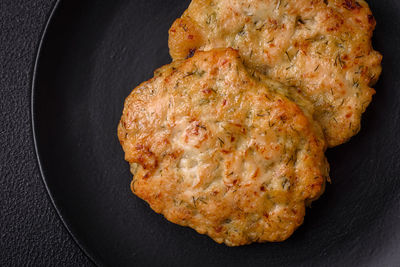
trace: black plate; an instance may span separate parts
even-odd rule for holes
[[[154,69],[169,62],[167,40],[169,27],[189,4],[189,0],[142,0],[84,1],[71,0],[60,3],[46,32],[38,59],[33,96],[33,120],[38,156],[44,180],[57,209],[67,227],[83,249],[97,264],[114,266],[151,264],[160,266],[249,265],[303,266],[348,265],[394,266],[400,264],[400,142],[400,67],[400,0],[371,0],[370,4],[378,22],[374,40],[374,47],[384,54],[384,72],[376,88],[378,93],[364,118],[362,132],[349,143],[328,152],[333,183],[327,187],[326,194],[308,210],[304,225],[288,240],[282,243],[271,243],[232,248],[217,244],[207,237],[168,222],[130,192],[131,175],[116,135],[116,128],[122,111],[124,99],[137,84],[151,77]]]

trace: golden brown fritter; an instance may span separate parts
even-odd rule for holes
[[[122,118],[118,128],[118,136],[134,176],[131,186],[134,193],[149,203],[152,209],[162,214],[170,221],[183,226],[190,226],[200,233],[208,235],[217,242],[233,246],[248,244],[253,242],[280,241],[287,239],[302,222],[305,214],[305,205],[316,199],[322,194],[328,174],[328,166],[324,153],[326,147],[322,132],[305,111],[281,93],[286,90],[273,81],[269,83],[270,88],[248,73],[236,51],[232,49],[218,49],[207,52],[197,52],[188,60],[176,61],[157,70],[154,78],[138,86],[126,100]]]
[[[172,58],[176,60],[190,57],[195,50],[208,50],[213,48],[230,47],[237,49],[248,67],[259,70],[275,80],[290,86],[298,87],[302,92],[315,106],[315,118],[322,127],[329,146],[333,147],[345,142],[359,131],[361,116],[371,101],[375,91],[370,87],[376,82],[381,72],[381,55],[372,48],[371,39],[375,24],[374,18],[366,2],[362,0],[193,0],[181,18],[177,19],[170,29],[169,47]]]

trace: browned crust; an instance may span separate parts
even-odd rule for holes
[[[287,85],[296,87],[311,101],[315,108],[314,118],[322,125],[329,147],[340,145],[359,132],[361,116],[370,103],[375,92],[372,88],[380,76],[382,56],[372,48],[371,39],[376,22],[367,3],[362,0],[244,0],[193,0],[188,9],[171,27],[169,43],[170,53],[173,59],[182,59],[192,55],[195,50],[207,50],[218,47],[231,47],[237,49],[248,67],[264,72],[271,78]]]
[[[322,194],[329,169],[324,153],[326,147],[321,130],[310,118],[307,112],[283,95],[285,87],[271,89],[248,73],[234,49],[218,49],[207,52],[196,52],[192,58],[167,65],[156,71],[154,78],[138,86],[125,101],[125,106],[118,130],[118,136],[133,174],[132,191],[150,204],[151,208],[172,222],[193,228],[201,234],[207,234],[217,242],[233,246],[248,244],[253,242],[280,241],[287,239],[303,221],[306,204],[316,199]]]

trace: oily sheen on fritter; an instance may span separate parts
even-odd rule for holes
[[[286,85],[296,87],[313,103],[315,110],[314,117],[322,126],[328,145],[332,147],[344,143],[359,131],[361,116],[370,103],[375,92],[372,88],[381,73],[381,55],[372,49],[371,38],[376,23],[366,1],[360,0],[193,0],[181,18],[177,19],[169,31],[170,37],[169,41],[170,53],[174,60],[188,58],[197,50],[209,50],[215,48],[228,47],[237,48],[247,67],[261,71],[269,77]]]
[[[184,226],[188,226],[220,243],[235,246],[258,242],[285,240],[302,224],[306,205],[320,196],[323,192],[329,169],[324,153],[326,147],[321,128],[311,120],[307,110],[303,110],[284,95],[285,89],[272,81],[270,89],[259,77],[255,78],[245,68],[237,52],[232,49],[218,49],[205,52],[197,52],[189,59],[176,61],[157,70],[154,78],[138,86],[126,99],[123,113],[118,129],[118,136],[134,176],[131,186],[133,192],[148,203],[153,210],[164,215],[169,221]]]

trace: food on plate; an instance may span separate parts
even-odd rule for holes
[[[266,78],[262,75],[246,69],[237,51],[232,49],[214,49],[206,52],[197,52],[189,59],[178,60],[157,70],[154,77],[138,86],[126,99],[123,113],[118,129],[118,136],[134,176],[131,186],[133,192],[148,203],[154,211],[162,214],[170,221],[183,226],[188,226],[202,234],[206,234],[219,243],[235,246],[258,242],[285,240],[302,224],[306,206],[319,197],[323,192],[329,169],[324,153],[326,145],[321,128],[312,119],[312,115],[307,108],[307,99],[298,105],[289,99],[297,98],[296,92]]]
[[[331,147],[344,143],[359,131],[361,116],[370,103],[375,92],[372,88],[381,73],[381,55],[371,47],[371,39],[375,24],[375,20],[366,2],[361,0],[210,0],[193,0],[183,16],[175,21],[170,30],[169,46],[171,55],[174,60],[189,58],[198,50],[209,50],[214,48],[231,47],[238,50],[247,67],[262,72],[272,79],[296,88],[315,106],[314,118],[321,125],[328,144]]]

